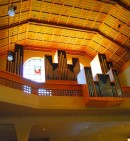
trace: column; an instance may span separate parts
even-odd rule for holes
[[[15,127],[16,131],[17,141],[28,141],[30,132],[31,130],[32,124],[31,123],[27,123],[21,122],[19,123],[15,123]]]

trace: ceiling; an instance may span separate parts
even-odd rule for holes
[[[33,125],[30,132],[29,139],[43,139],[47,138],[51,139],[55,139],[57,138],[62,140],[63,139],[70,139],[73,141],[81,141],[83,137],[84,138],[88,136],[88,137],[94,134],[95,135],[100,135],[100,132],[103,132],[105,135],[107,131],[109,133],[109,137],[113,136],[114,133],[114,136],[129,136],[130,124],[127,122],[106,122],[108,123],[100,122],[94,122],[92,123],[88,122],[84,122],[68,121],[64,122],[60,121],[59,122],[55,121],[47,122],[42,122],[38,124]],[[16,133],[15,126],[12,124],[0,124],[0,139],[3,141],[16,141],[17,136]],[[112,130],[111,132],[109,131]]]
[[[25,49],[35,50],[39,50],[43,51],[47,49],[51,50],[60,49],[68,50],[76,53],[81,52],[85,53],[92,58],[98,53],[105,53],[109,61],[113,61],[114,66],[118,69],[125,63],[130,59],[130,1],[128,0],[0,0],[0,55],[7,54],[8,49],[13,51],[16,43],[24,45]],[[72,122],[66,120],[65,122],[55,121],[48,122],[38,123],[34,125],[31,131],[32,138],[36,138],[37,135],[41,137],[54,136],[54,133],[58,133],[55,136],[59,136],[59,131],[61,136],[69,135],[78,136],[83,136],[87,134],[99,132],[100,130],[113,125],[116,126],[116,125],[121,127],[122,123],[118,122],[117,123],[111,122],[89,122],[70,121]],[[5,136],[3,132],[9,130],[15,137],[14,128],[12,125],[5,125],[1,124],[0,127],[0,135]],[[17,7],[15,17],[8,17],[8,9],[12,4]],[[128,129],[123,130],[118,128],[118,131],[123,134],[127,134]],[[45,128],[45,131],[42,129]],[[58,119],[60,118],[58,115]],[[58,126],[58,128],[54,128]],[[80,133],[78,132],[83,131]]]
[[[129,136],[129,131],[130,127],[128,122],[106,122],[108,123],[100,122],[86,122],[66,121],[64,123],[60,120],[59,122],[51,121],[53,122],[44,122],[39,124],[33,125],[30,134],[30,138],[48,138],[46,137],[55,138],[64,138],[68,137],[76,140],[77,139],[81,140],[81,137],[91,136],[92,135],[99,134],[104,130],[108,130],[114,128],[118,128],[119,133],[118,131],[117,133],[117,129],[114,133],[116,135],[125,135]],[[125,126],[126,130],[120,128],[123,128],[120,126]],[[111,135],[111,132],[108,133]]]
[[[0,0],[0,55],[6,54],[8,50],[14,50],[15,43],[21,44],[25,46],[25,49],[37,50],[52,49],[61,49],[75,51],[80,52],[84,52],[92,58],[98,53],[105,53],[109,61],[113,61],[115,68],[119,68],[130,59],[130,10],[130,0],[68,0],[8,0]],[[8,9],[12,4],[17,7],[15,17],[8,17]]]
[[[61,138],[61,140],[67,138],[65,137],[72,139],[72,141],[77,140],[81,141],[83,137],[86,138],[87,136],[96,135],[108,135],[108,133],[110,137],[114,135],[115,136],[126,136],[124,137],[130,136],[130,123],[129,118],[130,108],[125,109],[119,108],[121,107],[107,108],[98,108],[100,109],[94,108],[87,108],[83,110],[73,109],[57,110],[51,109],[53,110],[36,109],[28,107],[1,102],[0,103],[0,139],[3,141],[15,141],[16,139],[16,132],[15,127],[13,123],[29,124],[30,122],[32,125],[29,138],[31,139],[46,138]]]

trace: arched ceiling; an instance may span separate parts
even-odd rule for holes
[[[6,54],[8,50],[13,50],[16,43],[24,45],[25,49],[37,50],[54,49],[61,49],[75,51],[80,52],[84,52],[92,58],[98,53],[105,53],[109,61],[113,61],[114,66],[118,69],[125,63],[130,59],[130,1],[128,0],[4,0],[0,0],[0,55]],[[15,17],[8,17],[8,9],[12,4],[17,7]]]

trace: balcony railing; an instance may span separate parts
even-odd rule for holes
[[[122,87],[123,93],[124,93],[124,97],[130,97],[130,87]]]
[[[76,81],[72,81],[54,80],[50,80],[44,83],[38,83],[24,78],[17,75],[16,75],[3,71],[0,70],[0,85],[6,86],[9,87],[23,91],[25,93],[29,94],[33,94],[43,96],[83,96],[83,92],[82,85],[78,84],[77,83]],[[124,97],[130,97],[130,87],[122,87],[123,93],[124,93]]]
[[[24,78],[10,73],[4,71],[0,71],[0,85],[2,85],[16,89],[20,90],[28,94],[32,94],[44,96],[83,96],[82,85],[77,84],[75,81],[66,81],[54,80],[43,83],[37,83],[35,82]]]

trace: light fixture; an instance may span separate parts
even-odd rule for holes
[[[9,8],[8,13],[9,16],[12,17],[15,15],[16,6],[11,5]]]
[[[13,54],[10,52],[8,52],[8,58],[7,56],[8,61],[13,61]]]

